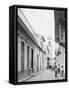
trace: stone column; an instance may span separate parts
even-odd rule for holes
[[[18,71],[21,71],[21,41],[19,37],[18,38]]]
[[[27,45],[25,41],[24,46],[24,69],[26,72],[27,68]]]
[[[29,70],[31,67],[31,47],[29,47]]]

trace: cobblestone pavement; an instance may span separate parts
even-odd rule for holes
[[[60,73],[56,79],[55,76],[55,72],[50,70],[46,70],[37,75],[31,78],[26,80],[27,81],[35,81],[48,80],[55,80],[62,79],[64,78],[60,76]]]

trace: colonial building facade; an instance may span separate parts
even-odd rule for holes
[[[55,20],[55,41],[58,42],[58,43],[63,45],[64,47],[65,45],[65,11],[63,11],[57,10],[59,11],[55,10],[54,12]]]
[[[18,9],[18,81],[22,81],[23,80],[27,77],[32,75],[34,75],[30,73],[32,73],[39,72],[43,70],[44,70],[44,63],[46,54],[43,48],[43,47],[42,48],[39,44],[39,40],[38,42],[37,36],[34,31],[33,31],[31,26],[28,22],[28,21],[21,10],[22,9]],[[43,43],[44,41],[41,42],[42,46],[43,46]],[[44,38],[42,36],[42,39],[40,41]]]
[[[58,45],[58,53],[57,51],[56,55],[59,56],[58,60],[60,64],[60,66],[63,66],[64,68],[64,73],[65,71],[65,11],[61,10],[54,10],[55,22],[55,40]]]

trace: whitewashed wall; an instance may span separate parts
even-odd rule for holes
[[[18,71],[21,71],[21,40],[18,36]]]

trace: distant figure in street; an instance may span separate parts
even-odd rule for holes
[[[57,68],[58,68],[58,75],[60,72],[60,63]]]
[[[57,68],[58,80],[60,77],[60,64],[58,64]]]
[[[47,58],[47,69],[49,69],[49,64],[50,58]]]
[[[57,77],[57,66],[55,66],[55,77]]]
[[[61,77],[63,77],[64,73],[64,69],[62,64],[61,69]]]

